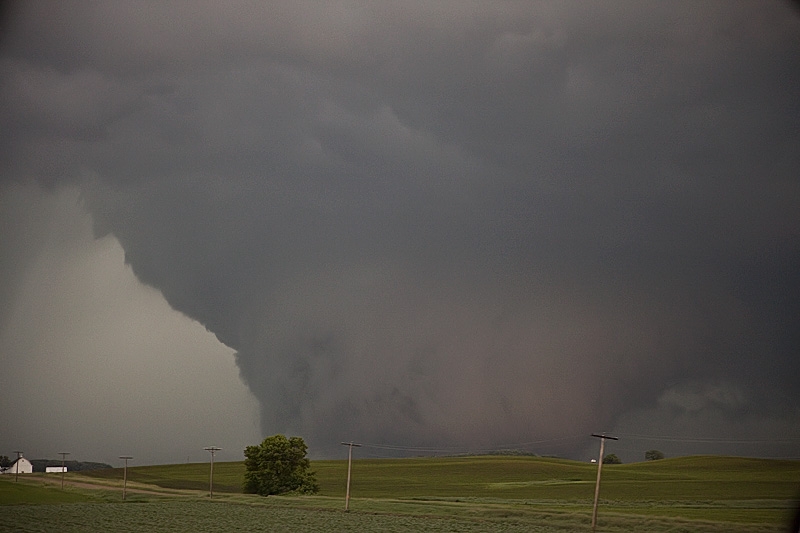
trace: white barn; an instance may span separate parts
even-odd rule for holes
[[[9,467],[3,470],[0,473],[5,474],[26,474],[33,473],[33,467],[31,462],[27,459],[23,457],[20,457],[12,463]]]

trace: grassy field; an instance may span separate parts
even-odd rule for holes
[[[97,501],[97,496],[90,494],[83,494],[70,491],[58,491],[52,490],[52,487],[38,483],[34,485],[30,484],[28,479],[23,478],[22,482],[16,483],[9,475],[9,479],[3,478],[0,481],[0,504],[5,505],[32,504],[52,504]]]
[[[342,511],[347,461],[312,461],[322,492],[314,497],[262,497],[240,494],[244,470],[243,463],[214,463],[214,501],[208,501],[208,463],[129,468],[128,501],[120,502],[121,468],[68,474],[69,489],[62,492],[56,482],[46,486],[44,475],[35,474],[18,483],[0,478],[0,503],[10,503],[13,528],[0,531],[87,531],[86,525],[113,519],[115,526],[93,530],[147,531],[148,520],[161,521],[175,531],[324,531],[584,531],[588,531],[597,465],[548,458],[488,456],[389,460],[354,460],[349,514]],[[703,531],[754,532],[785,531],[800,489],[800,462],[720,457],[688,457],[625,465],[604,465],[598,531]],[[41,529],[52,520],[58,520],[58,528]],[[89,489],[89,484],[99,485],[102,489]]]

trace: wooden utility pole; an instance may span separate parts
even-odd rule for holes
[[[345,512],[349,512],[350,488],[351,475],[352,453],[352,447],[361,447],[361,444],[356,444],[352,442],[345,443],[344,441],[339,444],[344,445],[349,447],[348,458],[347,486],[346,489],[346,497]]]
[[[597,520],[597,513],[599,494],[601,475],[604,453],[604,445],[606,439],[618,440],[618,437],[607,436],[603,434],[592,434],[593,437],[601,438],[599,457],[597,462],[598,464],[597,476],[595,489],[591,528],[595,532]]]
[[[127,499],[126,498],[127,473],[128,460],[132,459],[132,456],[119,456],[119,458],[125,460],[124,471],[123,496],[123,500]]]
[[[23,451],[14,451],[13,453],[17,454],[17,459],[15,463],[15,482],[19,481],[18,480],[19,468],[19,460],[22,456]]]
[[[211,454],[210,477],[210,499],[213,499],[213,475],[214,457],[216,452],[221,450],[221,448],[213,446],[203,448]]]
[[[63,491],[64,487],[64,478],[66,469],[65,462],[65,457],[71,453],[69,452],[58,452],[58,454],[62,456],[62,467],[61,488]]]

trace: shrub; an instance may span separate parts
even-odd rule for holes
[[[665,456],[661,451],[657,450],[647,450],[644,455],[646,460],[650,461],[651,460],[658,460],[663,459],[666,457]]]
[[[619,457],[614,454],[607,454],[603,459],[603,464],[621,464],[622,462],[619,458]]]

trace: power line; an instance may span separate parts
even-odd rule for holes
[[[791,444],[800,442],[800,437],[785,437],[770,439],[765,439],[761,438],[755,439],[737,439],[713,437],[691,437],[669,436],[660,436],[636,434],[619,434],[627,439],[675,442],[698,443],[742,444]]]
[[[371,443],[361,443],[365,448],[383,450],[402,452],[427,453],[468,454],[486,453],[506,450],[523,449],[536,445],[540,446],[543,445],[559,443],[572,440],[584,439],[585,435],[573,435],[570,436],[552,439],[545,439],[513,443],[500,444],[492,447],[456,447],[452,446],[446,447],[424,446],[399,445],[393,444]]]

